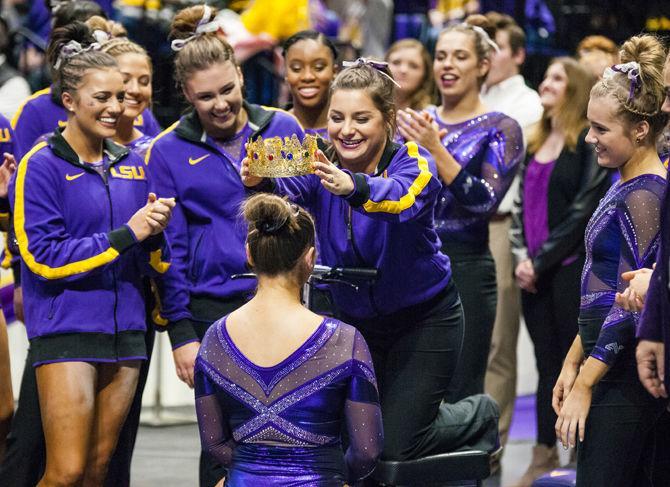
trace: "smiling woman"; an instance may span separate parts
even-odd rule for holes
[[[338,317],[358,328],[370,346],[377,375],[385,435],[382,457],[393,460],[415,459],[468,446],[483,450],[491,450],[497,435],[497,408],[488,396],[477,396],[453,406],[440,404],[456,366],[463,334],[463,311],[451,274],[449,259],[440,251],[433,216],[441,186],[433,159],[425,149],[412,141],[400,146],[393,141],[395,129],[394,81],[386,64],[360,59],[338,73],[332,84],[328,121],[330,141],[315,166],[315,174],[265,181],[248,173],[249,159],[244,160],[242,172],[244,184],[259,189],[271,189],[313,209],[322,262],[330,266],[374,267],[380,272],[378,281],[361,285],[357,289],[335,284],[330,287]]]
[[[437,37],[433,73],[441,98],[440,106],[431,106],[421,113],[411,109],[401,110],[398,117],[398,131],[405,140],[414,140],[430,151],[435,160],[439,176],[444,185],[436,206],[436,225],[442,244],[442,251],[451,258],[454,280],[461,296],[466,318],[464,345],[457,370],[446,398],[449,403],[483,391],[492,330],[495,318],[497,294],[495,267],[488,245],[489,222],[510,186],[523,155],[522,131],[516,121],[503,113],[490,111],[479,98],[480,89],[488,74],[492,55],[499,48],[492,40],[495,36],[495,29],[484,16],[469,16],[464,23],[448,27]]]
[[[163,194],[178,198],[179,203],[174,212],[174,220],[167,232],[174,249],[172,266],[159,283],[163,315],[169,322],[167,329],[172,343],[178,377],[192,387],[195,361],[200,342],[211,324],[245,303],[256,285],[249,280],[232,280],[231,275],[246,272],[246,256],[244,250],[246,235],[245,223],[239,220],[238,208],[247,196],[239,175],[240,162],[246,153],[245,144],[250,138],[289,137],[295,134],[302,140],[304,132],[295,117],[281,110],[246,103],[243,94],[244,80],[231,47],[221,36],[215,8],[199,5],[181,10],[174,18],[170,35],[175,56],[175,78],[191,108],[180,120],[157,137],[146,154],[147,171],[152,184]],[[207,455],[202,458],[201,485],[215,485],[225,473],[222,468]]]
[[[307,133],[317,134],[325,138],[328,137],[326,127],[330,85],[335,75],[337,68],[335,64],[337,57],[337,50],[331,41],[324,35],[315,31],[308,30],[296,33],[285,41],[283,47],[283,52],[286,73],[285,78],[292,96],[293,106],[290,111],[297,117]]]
[[[59,97],[68,114],[67,125],[31,149],[22,160],[10,190],[17,241],[23,261],[22,283],[25,300],[25,319],[36,376],[48,463],[40,485],[103,485],[109,462],[135,391],[140,363],[146,357],[145,336],[145,307],[141,283],[143,275],[154,276],[168,268],[169,248],[161,233],[169,221],[174,200],[158,199],[148,189],[141,158],[111,140],[124,110],[124,84],[113,57],[100,51],[89,28],[79,21],[54,30],[47,58],[55,70],[54,94]]]

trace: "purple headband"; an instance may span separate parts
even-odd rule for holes
[[[629,103],[634,97],[636,90],[642,86],[642,80],[640,74],[640,65],[636,62],[629,62],[624,64],[617,64],[605,69],[603,75],[603,79],[609,79],[613,77],[615,73],[619,73],[627,75],[627,76],[630,81],[630,85],[628,98],[626,102]]]
[[[388,66],[387,62],[378,61],[362,57],[361,57],[354,61],[343,61],[342,66],[346,68],[368,66],[376,70],[381,74],[389,79],[396,87],[401,88],[401,87],[389,74],[384,71]]]

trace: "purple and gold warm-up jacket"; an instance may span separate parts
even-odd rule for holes
[[[378,280],[372,284],[363,283],[358,291],[346,285],[332,284],[331,289],[336,306],[350,317],[361,319],[380,317],[431,299],[446,287],[451,277],[449,258],[440,252],[441,243],[434,226],[434,217],[436,201],[442,186],[436,175],[435,163],[430,153],[412,141],[401,146],[389,141],[374,174],[350,173],[356,186],[354,192],[346,197],[336,196],[325,189],[316,175],[272,180],[272,190],[277,193],[287,195],[296,203],[308,207],[314,216],[322,263],[331,266],[360,267],[376,268],[379,272]]]
[[[105,140],[106,180],[89,165],[82,162],[57,130],[46,142],[40,142],[23,157],[10,187],[10,193],[15,229],[22,260],[22,280],[25,302],[25,323],[31,343],[48,340],[56,346],[60,335],[75,333],[96,334],[100,347],[125,339],[143,342],[146,325],[145,309],[141,281],[141,276],[163,274],[169,267],[169,247],[162,233],[139,244],[126,223],[136,211],[146,204],[149,189],[143,162],[140,157],[110,140]]]

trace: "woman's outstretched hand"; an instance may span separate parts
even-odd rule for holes
[[[240,175],[242,182],[245,187],[253,187],[257,186],[262,183],[264,178],[262,177],[251,175],[250,170],[250,160],[247,156],[241,161]]]
[[[341,170],[331,162],[327,158],[323,152],[319,150],[317,153],[317,159],[314,165],[314,174],[319,177],[324,188],[335,195],[344,196],[350,195],[354,191],[355,187],[352,177],[347,173]]]

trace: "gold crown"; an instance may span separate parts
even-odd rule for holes
[[[306,135],[302,143],[294,133],[291,138],[285,137],[283,141],[280,136],[264,139],[260,136],[254,141],[250,141],[247,146],[247,155],[250,161],[249,168],[251,175],[270,178],[298,176],[313,173],[313,164],[316,160],[317,138],[312,135]]]

